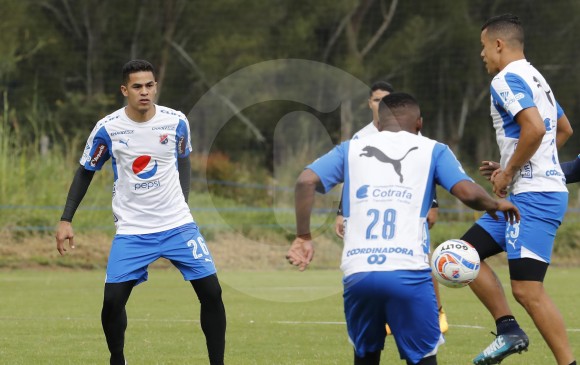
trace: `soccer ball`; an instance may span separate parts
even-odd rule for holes
[[[480,258],[475,248],[467,242],[457,239],[450,239],[440,244],[434,251],[431,258],[431,267],[434,275],[438,282],[448,287],[457,288],[465,286],[475,280],[479,272],[480,266]]]

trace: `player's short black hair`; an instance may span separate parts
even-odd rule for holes
[[[508,36],[522,44],[524,44],[524,31],[522,23],[519,17],[509,13],[498,15],[493,17],[489,19],[482,25],[481,30],[487,29],[489,33],[495,33],[500,34],[504,36]]]
[[[407,93],[401,92],[395,92],[386,96],[381,99],[381,104],[383,104],[387,107],[392,110],[401,108],[406,107],[415,107],[420,110],[418,102],[413,96]]]
[[[133,73],[144,71],[149,71],[153,73],[154,77],[156,77],[155,72],[153,65],[149,62],[145,60],[140,59],[136,59],[127,62],[123,67],[122,70],[123,84],[126,85],[129,79],[129,75]]]
[[[394,92],[394,90],[393,86],[389,83],[385,81],[378,81],[374,83],[373,83],[370,89],[369,96],[372,96],[372,93],[377,90],[381,90],[386,91],[390,93]]]

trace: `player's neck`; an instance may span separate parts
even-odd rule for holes
[[[146,122],[153,118],[154,117],[156,112],[156,108],[154,104],[153,106],[145,111],[137,110],[128,106],[125,107],[125,113],[129,119],[130,119],[135,122],[140,123]]]
[[[522,52],[519,52],[515,53],[511,53],[507,54],[502,58],[500,71],[504,69],[506,67],[511,63],[516,61],[525,60],[525,56]]]

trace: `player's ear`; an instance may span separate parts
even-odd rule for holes
[[[422,129],[423,122],[423,118],[421,117],[419,117],[416,122],[415,128],[416,126],[416,131],[417,133],[421,131]]]
[[[499,39],[499,38],[495,40],[496,51],[497,49],[498,53],[500,51],[504,48],[505,42],[501,39]]]
[[[128,95],[128,91],[126,86],[122,84],[120,87],[120,90],[123,95],[123,96],[127,97]]]

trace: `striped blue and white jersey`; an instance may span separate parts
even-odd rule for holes
[[[521,129],[515,118],[518,113],[527,108],[536,107],[545,125],[546,132],[538,149],[529,162],[525,164],[514,178],[511,187],[511,193],[516,194],[526,192],[540,192],[567,191],[564,176],[559,164],[556,142],[557,119],[565,113],[557,102],[553,93],[543,76],[527,60],[518,60],[509,64],[493,78],[490,89],[491,93],[491,114],[501,155],[500,163],[502,168],[506,167],[514,152],[520,136]]]
[[[405,270],[428,270],[429,236],[426,217],[435,193],[435,184],[439,184],[448,190],[461,180],[471,180],[465,173],[457,159],[447,146],[431,139],[406,132],[390,132],[384,131],[362,138],[344,142],[307,167],[316,173],[321,179],[321,192],[326,193],[337,184],[344,182],[342,201],[345,221],[345,232],[341,268],[346,276],[359,272]]]
[[[137,123],[128,118],[123,107],[102,119],[96,124],[87,141],[84,152],[79,162],[88,170],[100,170],[105,162],[110,158],[114,175],[112,206],[117,234],[143,234],[159,232],[174,228],[193,221],[189,207],[185,200],[180,184],[176,159],[188,156],[191,150],[190,130],[188,121],[182,113],[166,107],[155,105],[156,115],[147,122]]]

